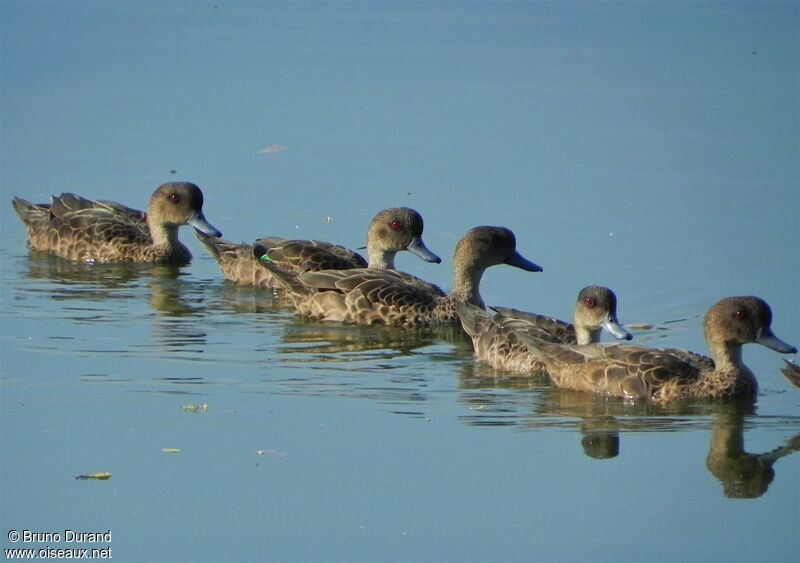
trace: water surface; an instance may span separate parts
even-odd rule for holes
[[[426,217],[425,243],[445,260],[437,266],[401,255],[398,266],[447,288],[454,241],[472,225],[500,223],[516,231],[519,251],[545,268],[540,275],[498,266],[485,274],[484,301],[568,318],[579,288],[602,283],[617,290],[622,323],[648,323],[652,328],[634,331],[637,344],[705,350],[700,322],[707,307],[725,295],[756,294],[772,304],[776,334],[800,345],[800,169],[796,149],[800,141],[800,14],[796,3],[204,3],[72,3],[7,1],[0,4],[2,91],[0,245],[0,525],[5,549],[8,530],[111,530],[114,560],[528,561],[643,560],[790,561],[800,557],[800,393],[781,377],[782,356],[753,345],[743,353],[762,386],[756,402],[689,403],[668,407],[626,403],[556,390],[540,378],[515,378],[474,362],[469,342],[456,330],[417,332],[311,323],[295,317],[280,294],[229,285],[187,228],[180,235],[196,256],[187,268],[72,264],[29,250],[8,202],[13,195],[44,202],[50,194],[69,190],[142,208],[156,185],[174,179],[195,181],[204,189],[206,217],[234,241],[273,235],[312,237],[357,247],[374,212],[389,205],[412,205]],[[107,481],[73,479],[92,472],[111,472]]]

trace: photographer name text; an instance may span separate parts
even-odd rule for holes
[[[68,529],[62,531],[35,531],[25,529],[21,530],[8,530],[7,539],[13,544],[24,544],[24,547],[4,549],[5,559],[52,558],[89,558],[112,559],[112,549],[110,545],[102,548],[94,547],[89,548],[76,546],[88,544],[110,544],[112,540],[111,530],[101,531],[79,531]],[[62,546],[69,543],[68,547]],[[32,543],[38,547],[32,547]]]

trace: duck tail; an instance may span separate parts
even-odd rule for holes
[[[269,255],[270,248],[259,241],[256,241],[253,246],[253,255],[259,266],[269,271],[272,279],[280,286],[292,293],[298,295],[306,295],[312,292],[300,281],[297,273],[280,268],[277,264],[270,260]]]
[[[469,336],[474,338],[484,332],[493,322],[488,313],[483,309],[474,305],[462,302],[458,304],[456,310],[464,330]]]
[[[196,237],[217,262],[219,262],[221,255],[224,250],[223,248],[232,244],[219,238],[209,235],[194,228],[194,233]]]
[[[24,199],[15,196],[12,201],[12,205],[16,214],[25,225],[33,225],[39,223],[48,221],[50,214],[50,208],[49,204],[34,204]]]
[[[786,366],[781,369],[781,372],[786,379],[790,383],[796,387],[800,388],[800,366],[789,361],[784,359]]]

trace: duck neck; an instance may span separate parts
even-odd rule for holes
[[[601,329],[590,329],[584,326],[574,324],[576,336],[577,345],[584,345],[598,343],[600,340]]]
[[[451,296],[459,301],[468,303],[482,308],[486,308],[479,291],[480,282],[485,268],[470,267],[460,270],[457,269],[454,274]]]
[[[742,360],[742,345],[737,343],[723,342],[709,343],[709,347],[715,366],[714,372],[706,376],[715,379],[715,386],[719,388],[726,388],[730,394],[745,394],[754,393],[759,389],[754,375],[744,364]]]
[[[395,269],[395,261],[396,251],[389,251],[380,249],[376,245],[368,243],[367,249],[368,261],[368,268],[373,269]]]
[[[166,225],[152,221],[148,213],[147,221],[154,247],[163,248],[175,248],[178,244],[178,226],[174,225]]]
[[[714,360],[717,371],[723,370],[728,371],[738,371],[744,368],[742,361],[742,345],[728,342],[709,342],[708,345],[711,355]]]

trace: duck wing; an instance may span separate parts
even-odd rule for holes
[[[79,216],[96,214],[100,216],[111,215],[132,222],[146,225],[146,214],[140,210],[134,209],[113,201],[105,200],[93,200],[71,193],[64,193],[51,197],[50,211],[52,216],[62,219],[75,215]]]
[[[378,270],[362,268],[347,270],[326,270],[300,274],[297,279],[306,291],[305,300],[297,307],[300,312],[319,319],[360,324],[377,324],[393,326],[412,326],[428,324],[431,320],[431,314],[438,301],[445,297],[445,293],[438,287],[413,276],[392,270]]]
[[[292,240],[273,238],[271,239],[261,239],[257,242],[268,248],[267,255],[270,261],[277,263],[279,267],[300,272],[327,270],[338,270],[358,268],[367,268],[367,262],[360,254],[345,247],[321,241],[311,240]]]
[[[60,238],[68,237],[75,240],[100,241],[121,240],[139,244],[151,244],[151,239],[145,213],[113,202],[92,200],[70,193],[52,197],[50,207],[50,226],[59,232]]]
[[[437,299],[446,296],[445,292],[435,285],[408,274],[392,270],[381,270],[362,268],[345,270],[326,270],[315,272],[306,272],[299,276],[303,284],[316,289],[337,291],[344,294],[355,291],[363,293],[371,303],[392,306],[401,306],[413,303],[431,303]]]
[[[491,307],[497,314],[494,319],[497,323],[516,333],[520,332],[534,338],[548,342],[566,344],[575,344],[577,340],[575,330],[573,325],[555,318],[505,307]]]

